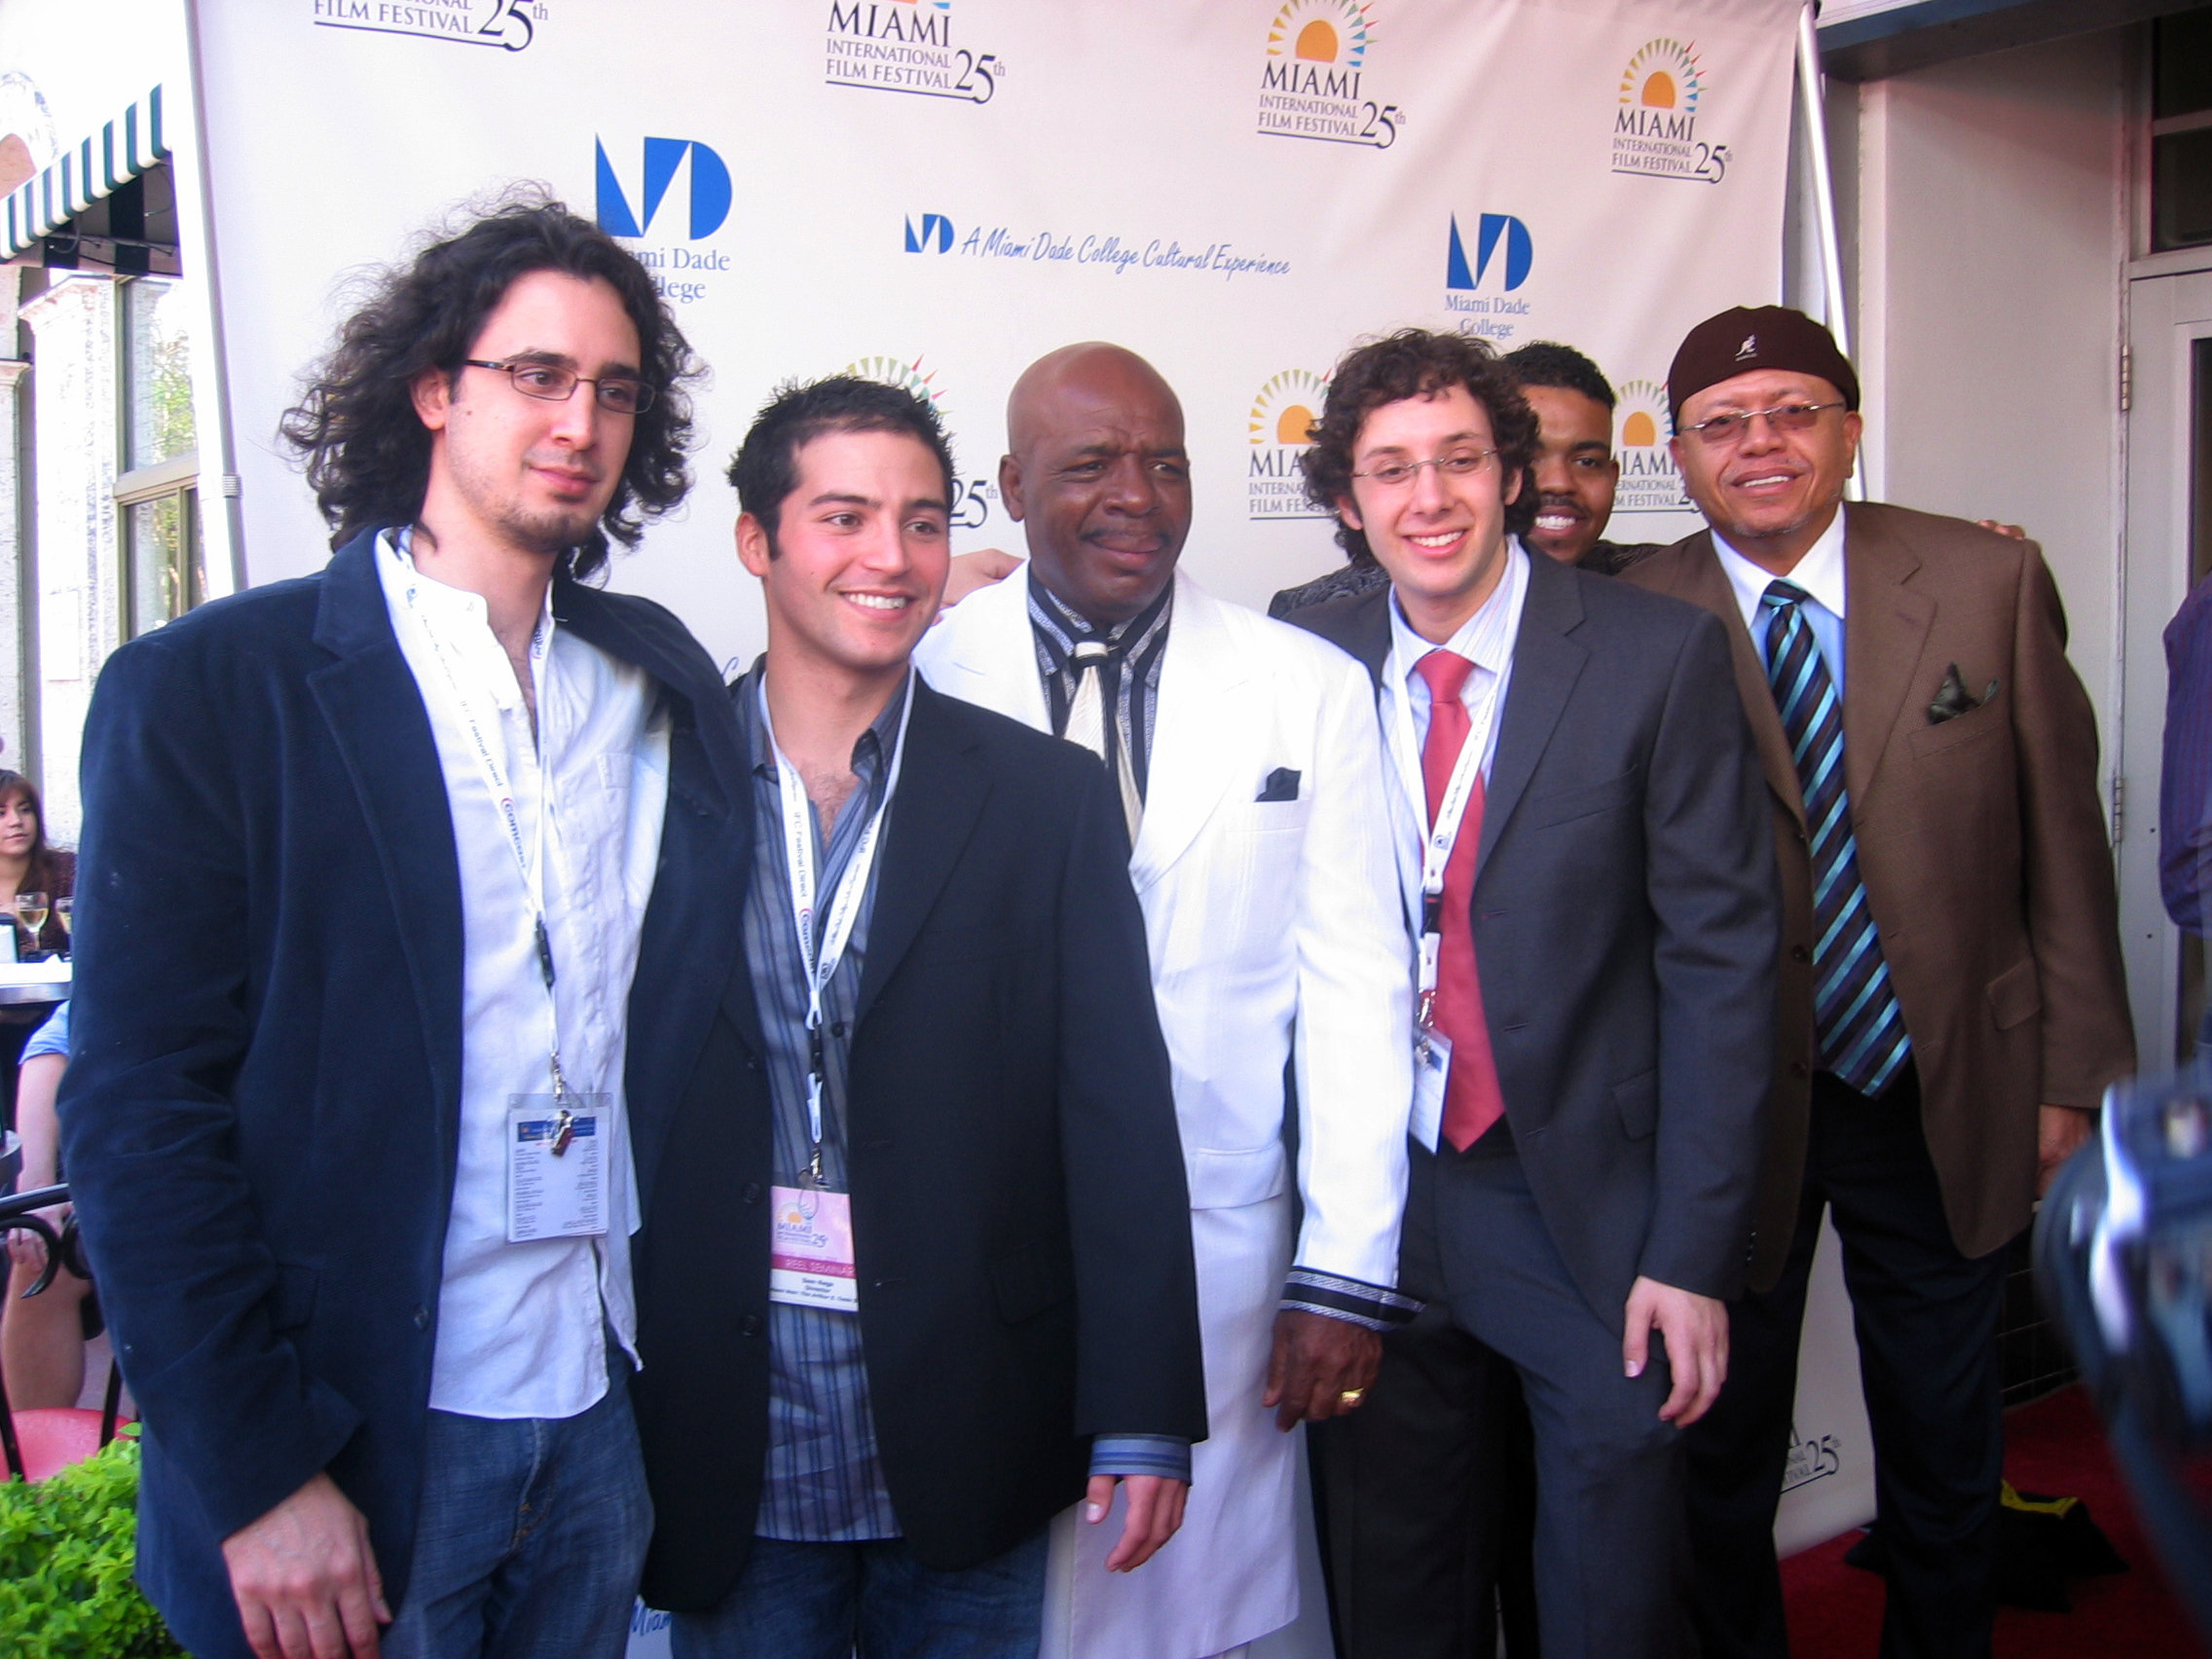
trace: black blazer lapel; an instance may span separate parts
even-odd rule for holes
[[[641,933],[639,959],[630,998],[625,1086],[640,1193],[649,1198],[672,1119],[709,1040],[718,1013],[727,1013],[742,1042],[757,1056],[765,1048],[743,950],[743,914],[753,868],[753,818],[749,793],[732,804],[713,783],[713,759],[695,720],[680,719],[671,734],[669,797],[653,889]]]
[[[589,644],[650,674],[668,691],[690,705],[689,716],[703,739],[702,764],[685,768],[681,781],[672,770],[672,786],[691,789],[705,808],[715,813],[747,807],[750,797],[744,786],[744,756],[726,690],[704,648],[672,615],[644,602],[606,594],[558,575],[553,586],[552,604],[556,621]]]
[[[719,1011],[728,1014],[742,1041],[757,1055],[765,1048],[743,954],[743,912],[753,868],[753,813],[742,736],[728,695],[705,651],[681,624],[658,608],[559,578],[551,596],[556,620],[578,638],[651,675],[662,688],[662,706],[671,721],[668,800],[654,885],[641,933],[639,958],[630,997],[625,1088],[641,1194],[650,1194],[672,1117],[703,1051]]]
[[[1544,556],[1524,554],[1530,565],[1529,585],[1513,656],[1485,804],[1475,879],[1479,882],[1491,852],[1528,786],[1590,654],[1567,637],[1584,615],[1576,574]]]
[[[463,944],[456,840],[439,757],[420,689],[395,639],[375,564],[375,530],[357,536],[333,556],[323,574],[314,637],[337,660],[309,674],[308,682],[343,759],[385,878],[386,896],[398,922],[415,1002],[432,1065],[433,1100],[449,1182],[459,1127]]]
[[[959,729],[950,704],[916,676],[914,706],[905,738],[906,749],[892,808],[856,1012],[856,1022],[865,1019],[887,979],[908,950],[964,848],[989,794],[988,778],[969,753],[973,745]]]
[[[1387,586],[1354,598],[1335,601],[1293,612],[1286,620],[1324,639],[1352,655],[1365,666],[1379,694],[1392,643],[1388,609],[1392,590]]]

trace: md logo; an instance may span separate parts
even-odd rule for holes
[[[1504,251],[1503,291],[1516,291],[1529,277],[1532,262],[1532,241],[1528,228],[1516,217],[1486,212],[1480,216],[1476,262],[1470,270],[1456,214],[1451,220],[1447,276],[1447,289],[1472,291],[1483,281],[1501,243]]]
[[[689,239],[695,241],[711,235],[724,223],[732,203],[732,181],[725,164],[714,150],[697,141],[655,137],[645,137],[641,194],[643,213],[635,212],[602,142],[595,138],[597,172],[597,220],[602,229],[618,238],[641,238],[650,226],[685,160],[689,158]]]
[[[954,237],[954,228],[951,221],[941,214],[926,213],[921,218],[919,232],[911,215],[904,220],[904,250],[909,253],[934,252],[942,254],[950,251]]]

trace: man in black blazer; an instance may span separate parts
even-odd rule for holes
[[[215,602],[116,651],[99,679],[86,731],[74,1050],[60,1106],[66,1166],[119,1355],[145,1420],[137,1574],[173,1632],[203,1659],[324,1659],[384,1653],[618,1655],[626,1637],[646,1520],[626,1383],[632,1336],[628,1143],[665,1117],[736,946],[736,920],[721,904],[740,781],[730,712],[706,653],[662,608],[583,585],[620,541],[683,495],[688,350],[641,266],[600,230],[551,204],[517,203],[397,269],[351,322],[290,423],[338,547],[323,571]],[[515,1178],[538,1181],[544,1207],[507,1202]]]
[[[1492,1568],[1496,1452],[1485,1397],[1501,1360],[1518,1371],[1536,1432],[1538,1628],[1547,1657],[1674,1653],[1681,1640],[1679,1429],[1711,1405],[1726,1369],[1724,1299],[1741,1289],[1769,1051],[1779,901],[1756,764],[1736,697],[1724,639],[1711,617],[1526,551],[1536,423],[1509,375],[1480,341],[1412,329],[1356,350],[1338,365],[1308,464],[1309,490],[1390,573],[1390,588],[1292,615],[1361,659],[1375,676],[1392,769],[1410,924],[1422,945],[1419,1072],[1400,1288],[1428,1305],[1412,1324],[1385,1336],[1382,1368],[1363,1410],[1315,1436],[1334,1606],[1346,1652],[1398,1658],[1466,1652]]]
[[[763,583],[769,649],[732,690],[750,766],[738,816],[751,834],[721,903],[742,920],[743,949],[721,980],[711,1032],[666,1131],[640,1145],[649,1220],[640,1256],[639,1419],[657,1521],[644,1593],[676,1614],[671,1641],[681,1659],[840,1659],[854,1651],[1015,1658],[1038,1649],[1048,1520],[1087,1492],[1094,1524],[1125,1477],[1128,1514],[1108,1569],[1134,1569],[1175,1531],[1205,1410],[1182,1155],[1118,797],[1089,755],[934,691],[910,670],[911,648],[937,613],[946,572],[952,463],[934,409],[897,387],[841,377],[785,390],[762,413],[734,461],[740,561]]]

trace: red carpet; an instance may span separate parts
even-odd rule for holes
[[[2064,1614],[2001,1607],[1994,1640],[1997,1659],[2209,1659],[2180,1605],[2168,1590],[2084,1393],[2077,1386],[2007,1414],[2006,1475],[2017,1490],[2082,1497],[2130,1571],[2067,1581],[2075,1610]],[[1860,1535],[1855,1531],[1788,1559],[1782,1567],[1793,1659],[1871,1659],[1877,1650],[1882,1604],[1882,1582],[1872,1574],[1845,1566],[1842,1557]]]

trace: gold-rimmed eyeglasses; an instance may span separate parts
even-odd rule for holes
[[[1682,428],[1686,433],[1694,433],[1708,448],[1726,448],[1741,442],[1753,420],[1764,419],[1776,432],[1800,432],[1811,429],[1822,412],[1844,407],[1842,401],[1824,403],[1790,403],[1764,410],[1723,413]]]
[[[1387,461],[1361,472],[1352,472],[1351,477],[1367,479],[1386,489],[1394,489],[1409,485],[1422,468],[1433,467],[1441,474],[1456,478],[1475,477],[1491,467],[1499,453],[1494,449],[1459,451],[1419,461]]]
[[[532,359],[495,360],[463,359],[463,364],[505,373],[519,394],[548,402],[568,401],[578,384],[592,384],[597,404],[612,414],[636,415],[652,406],[655,388],[641,380],[628,376],[584,377],[562,365]]]

